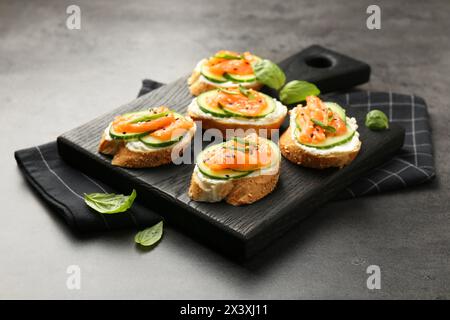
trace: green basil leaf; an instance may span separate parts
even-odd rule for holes
[[[133,189],[132,193],[128,196],[120,194],[94,193],[84,195],[84,200],[87,205],[94,210],[101,213],[106,214],[110,214],[124,212],[132,206],[133,202],[137,195],[136,191]]]
[[[282,103],[287,104],[292,104],[300,102],[305,100],[307,96],[316,96],[320,94],[320,90],[313,84],[306,81],[294,80],[288,83],[284,86],[280,92],[280,99]]]
[[[279,66],[269,60],[265,59],[257,62],[253,64],[253,70],[255,74],[257,81],[273,89],[278,90],[283,86],[286,80],[285,74],[279,67]]]
[[[382,130],[388,129],[389,127],[389,122],[388,118],[384,112],[375,109],[371,111],[366,115],[365,124],[369,129],[377,131]]]
[[[143,246],[150,246],[154,244],[160,240],[162,236],[163,232],[163,221],[162,221],[151,227],[145,229],[137,233],[135,237],[135,242]]]
[[[319,126],[323,128],[326,131],[331,133],[335,133],[336,131],[336,129],[334,127],[326,125],[322,122],[318,120],[312,118],[311,120],[314,124]]]

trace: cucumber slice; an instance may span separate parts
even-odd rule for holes
[[[329,108],[335,113],[344,121],[346,121],[346,113],[345,109],[344,109],[336,103],[330,102],[325,102],[325,105]]]
[[[206,113],[212,114],[214,116],[223,118],[230,117],[230,115],[224,111],[221,107],[212,105],[208,103],[208,99],[213,98],[216,94],[217,96],[217,90],[210,90],[212,91],[208,91],[201,94],[197,97],[197,103],[200,109],[201,110]]]
[[[271,140],[267,140],[270,145],[271,145],[273,153],[272,154],[272,160],[270,164],[266,167],[261,169],[267,169],[273,167],[281,162],[281,154],[278,145]]]
[[[142,111],[132,112],[124,114],[123,116],[128,116],[133,115],[137,117],[133,120],[129,123],[133,123],[144,122],[154,120],[167,115],[169,111],[156,114],[149,114],[149,110],[144,110]],[[115,131],[111,125],[109,132],[111,137],[114,139],[130,140],[134,140],[144,136],[148,134],[148,132],[136,133],[119,132]]]
[[[204,63],[201,68],[201,74],[207,79],[212,82],[219,83],[223,83],[228,81],[225,77],[211,73],[208,67]]]
[[[249,116],[235,111],[231,111],[226,108],[226,106],[222,105],[221,106],[224,112],[230,116],[234,117],[249,118],[262,118],[275,111],[276,107],[276,104],[274,100],[270,97],[266,95],[259,92],[263,97],[266,101],[266,107],[259,115],[255,116]]]
[[[111,138],[115,139],[128,140],[135,140],[148,134],[148,132],[138,133],[117,132],[114,130],[112,124],[110,127],[109,133],[111,137]]]
[[[353,137],[356,131],[349,128],[348,129],[348,130],[344,135],[338,136],[329,137],[322,142],[318,144],[310,144],[301,142],[298,138],[300,132],[298,128],[296,128],[294,133],[297,140],[300,144],[310,147],[320,149],[329,149],[334,147],[340,145],[344,144],[350,141]]]
[[[254,74],[246,75],[240,75],[228,73],[224,73],[224,78],[234,82],[244,82],[242,83],[248,82],[252,82],[256,81],[256,78]]]
[[[145,145],[156,148],[160,148],[170,146],[180,141],[184,136],[185,135],[181,135],[177,137],[172,138],[171,140],[165,141],[156,138],[151,136],[152,135],[147,135],[145,136],[140,138],[139,140],[145,144]]]
[[[276,165],[280,162],[281,158],[279,147],[273,141],[269,140],[267,140],[267,142],[272,149],[272,158],[270,163],[265,167],[263,167],[257,170],[268,169]],[[245,146],[244,148],[240,147],[237,147],[236,150],[240,150],[240,151],[244,152],[248,151],[246,149],[251,147],[255,146],[259,145],[253,142],[254,141],[249,141],[239,137],[233,137],[232,139]],[[234,169],[234,171],[243,171],[236,169]],[[228,148],[233,149],[233,146]]]
[[[208,99],[212,99],[219,92],[216,90],[212,90],[201,94],[197,98],[197,103],[199,107],[203,112],[211,114],[214,116],[223,118],[230,117],[253,118],[262,118],[266,116],[274,111],[276,107],[275,101],[270,97],[264,94],[260,93],[266,101],[267,107],[262,111],[260,115],[252,117],[233,111],[227,110],[225,106],[221,105],[215,106],[208,103]]]
[[[160,148],[169,146],[174,144],[182,140],[186,133],[183,133],[178,136],[174,137],[170,140],[163,140],[150,136],[149,134],[141,137],[138,139],[145,144],[150,147]],[[176,119],[180,118],[184,118],[184,116],[176,112],[172,111],[169,112],[173,113],[173,114]]]
[[[202,174],[212,179],[227,180],[245,177],[246,176],[254,171],[238,171],[227,169],[218,171],[212,170],[207,166],[205,164],[203,160],[206,153],[212,150],[212,148],[221,148],[224,143],[215,145],[204,150],[200,153],[197,157],[196,163],[199,170]]]
[[[213,179],[226,180],[241,178],[246,176],[253,172],[251,171],[236,171],[227,169],[225,170],[217,171],[213,171],[208,167],[201,163],[199,165],[198,163],[198,168],[201,173],[209,178]]]
[[[299,134],[300,134],[301,128],[296,118],[296,124],[297,128],[295,130],[295,135],[299,143],[309,147],[320,149],[328,149],[349,142],[353,137],[356,131],[352,129],[347,126],[347,131],[344,135],[328,137],[326,140],[318,144],[310,144],[301,142],[298,138]],[[335,113],[343,120],[346,122],[346,111],[341,107],[337,104],[332,102],[325,102],[325,105],[329,108]]]
[[[138,116],[138,115],[145,116],[143,115],[148,114],[148,110],[142,110],[140,111],[129,112],[121,115],[124,116],[129,116],[133,115]]]

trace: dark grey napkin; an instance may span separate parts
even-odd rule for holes
[[[89,208],[84,202],[83,197],[84,193],[104,192],[109,193],[118,193],[114,189],[98,180],[83,173],[64,162],[58,153],[56,141],[15,152],[15,159],[27,180],[41,198],[57,213],[61,216],[72,229],[81,232],[91,232],[123,228],[131,228],[142,229],[153,225],[162,220],[160,216],[148,208],[140,205],[138,195],[132,208],[123,213],[109,214],[100,214]],[[163,85],[153,81],[146,91]]]
[[[435,172],[432,143],[427,106],[423,98],[413,95],[407,95],[388,92],[356,92],[333,96],[330,98],[350,109],[361,109],[369,111],[373,109],[378,109],[386,113],[391,123],[396,123],[405,128],[405,141],[401,150],[390,160],[369,172],[341,193],[338,199],[344,199],[385,192],[417,185],[435,178]]]
[[[84,193],[104,192],[109,193],[118,193],[113,189],[98,180],[88,176],[64,162],[58,153],[56,142],[51,142],[46,144],[15,152],[15,157],[20,168],[31,185],[56,213],[60,214],[70,227],[79,232],[89,232],[123,228],[132,228],[141,229],[155,224],[161,221],[161,217],[152,211],[144,207],[136,200],[132,207],[127,212],[112,214],[100,214],[89,208],[84,202],[83,197]]]

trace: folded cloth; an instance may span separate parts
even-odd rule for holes
[[[123,228],[131,228],[142,229],[153,225],[162,220],[156,213],[140,204],[138,195],[131,208],[125,212],[113,214],[104,214],[98,213],[86,205],[84,201],[84,193],[102,192],[107,193],[117,193],[114,189],[98,180],[82,173],[64,162],[58,153],[56,141],[15,152],[16,161],[28,181],[40,197],[45,200],[52,209],[61,216],[71,228],[81,233]],[[153,82],[146,89],[148,93],[151,88],[155,89],[163,84]]]
[[[435,177],[435,172],[431,134],[428,111],[424,99],[414,95],[407,95],[388,92],[354,92],[341,95],[330,96],[333,100],[352,109],[361,109],[369,111],[375,109],[383,111],[389,118],[390,122],[396,123],[405,128],[405,141],[403,146],[394,157],[380,166],[372,170],[358,180],[341,193],[338,199],[345,199],[395,190],[413,186],[430,180]]]
[[[396,94],[391,92],[353,92],[344,94],[332,95],[327,95],[327,99],[334,100],[349,109],[349,115],[352,109],[361,109],[369,111],[374,109],[378,109],[386,113],[391,123],[396,123],[405,128],[406,134],[403,148],[391,159],[380,166],[372,170],[351,185],[335,199],[345,199],[385,192],[412,186],[434,179],[435,173],[429,117],[424,99],[413,95]],[[154,81],[145,79],[139,95],[147,93],[154,88]]]

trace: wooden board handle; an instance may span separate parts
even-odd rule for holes
[[[361,84],[367,83],[370,78],[371,69],[368,64],[331,50],[325,48],[318,45],[314,45],[307,48],[279,63],[279,65],[284,71],[286,75],[287,81],[296,80],[305,80],[313,83],[320,89],[322,93],[345,90]]]

